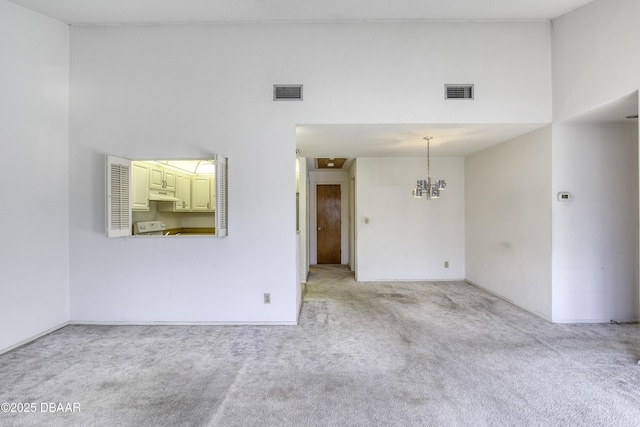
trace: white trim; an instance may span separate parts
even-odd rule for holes
[[[428,283],[443,283],[450,282],[452,283],[457,282],[459,283],[467,281],[463,278],[431,278],[433,279],[425,278],[413,278],[391,279],[386,278],[376,279],[371,279],[367,278],[362,280],[357,280],[358,282],[365,283],[370,283],[375,282],[384,284],[390,282],[400,282],[405,283],[409,282]]]
[[[612,323],[612,320],[616,323],[612,324],[629,324],[638,323],[638,318],[632,318],[628,319],[624,319],[620,320],[613,319],[569,319],[553,320],[552,324],[553,323],[562,324],[608,324]]]
[[[49,334],[54,332],[67,326],[71,323],[65,322],[45,331],[28,338],[6,348],[0,350],[0,355],[11,351],[15,349],[38,339]]]
[[[76,320],[68,322],[71,325],[93,325],[97,326],[101,325],[108,326],[295,326],[299,323],[296,321],[250,322],[236,321],[238,322],[230,321],[87,321]]]

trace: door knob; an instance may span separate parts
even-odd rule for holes
[[[318,227],[317,230],[320,231],[321,229],[321,227]]]

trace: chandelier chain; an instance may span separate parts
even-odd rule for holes
[[[428,171],[428,178],[430,178],[430,141],[431,137],[427,137],[427,153]]]

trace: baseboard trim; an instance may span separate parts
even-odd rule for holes
[[[30,337],[15,344],[3,349],[0,349],[0,355],[11,351],[17,348],[27,344],[67,326],[71,323],[65,322],[45,331]]]
[[[639,323],[639,318],[630,318],[628,319],[564,319],[554,320],[553,323],[564,324],[626,324],[634,324]]]
[[[465,282],[465,278],[456,278],[432,279],[418,278],[412,279],[408,278],[398,279],[391,279],[387,278],[379,279],[372,279],[369,278],[365,279],[358,279],[355,281],[365,283],[378,282],[382,283],[389,282],[425,282],[423,283],[435,282],[439,283],[446,282]]]
[[[93,321],[71,320],[68,325],[80,325],[113,326],[296,326],[298,321],[248,322],[218,321],[198,321],[194,322],[184,321]]]

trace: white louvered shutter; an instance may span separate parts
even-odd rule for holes
[[[216,235],[219,237],[225,237],[228,235],[227,212],[227,196],[228,190],[227,179],[228,175],[227,170],[227,158],[223,156],[217,155],[215,164],[216,176],[216,207],[215,211],[216,227]]]
[[[106,169],[106,229],[107,237],[115,237],[130,236],[132,232],[131,214],[132,212],[130,203],[131,193],[131,160],[111,156],[107,156]]]

